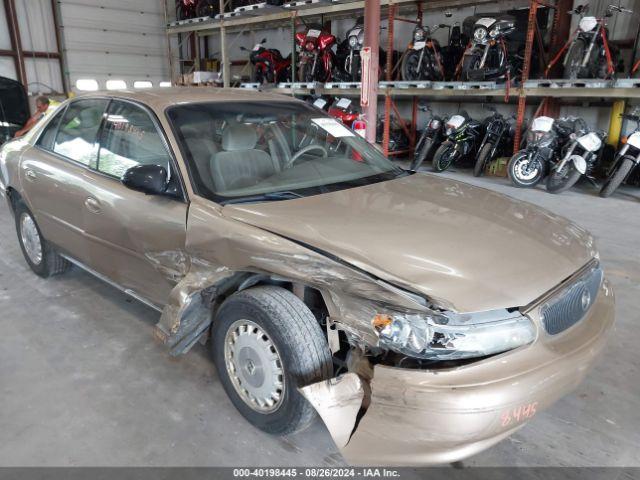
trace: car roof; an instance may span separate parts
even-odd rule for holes
[[[242,101],[259,101],[272,102],[276,101],[295,102],[301,102],[288,95],[238,88],[198,87],[166,87],[137,90],[123,90],[101,91],[87,93],[78,96],[78,98],[103,97],[122,98],[137,101],[147,105],[155,110],[160,112],[173,105],[191,103]]]

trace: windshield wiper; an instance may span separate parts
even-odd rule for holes
[[[304,196],[298,193],[291,191],[280,191],[276,192],[270,192],[258,195],[237,198],[226,200],[221,203],[224,205],[229,204],[248,203],[252,202],[269,201],[275,201],[292,199],[299,198],[303,198]]]

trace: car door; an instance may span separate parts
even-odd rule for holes
[[[186,237],[187,204],[177,172],[175,163],[164,134],[153,113],[145,107],[130,101],[113,99],[108,107],[100,136],[100,144],[96,165],[90,173],[91,180],[87,195],[83,202],[88,215],[86,225],[92,268],[111,279],[131,294],[156,306],[164,306],[170,291],[180,278],[184,267],[183,255]],[[164,166],[169,172],[173,195],[148,195],[125,187],[121,182],[121,177],[127,169],[140,164],[156,164]]]
[[[33,147],[24,152],[21,164],[21,182],[25,198],[34,215],[44,237],[62,251],[80,262],[88,263],[89,255],[85,234],[85,201],[90,180],[87,175],[88,168],[96,162],[98,149],[97,136],[108,101],[107,99],[84,99],[72,102],[49,122]]]

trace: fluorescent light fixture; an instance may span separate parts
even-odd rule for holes
[[[127,83],[123,80],[118,80],[115,79],[111,80],[107,80],[106,82],[106,86],[107,90],[123,90],[127,88]]]
[[[163,81],[159,83],[159,87],[165,88],[167,87],[171,87],[172,85],[170,81]]]
[[[133,86],[137,89],[141,89],[152,88],[153,86],[152,82],[150,81],[135,81]]]
[[[98,82],[94,79],[78,79],[76,82],[76,88],[81,91],[97,91],[99,88]]]

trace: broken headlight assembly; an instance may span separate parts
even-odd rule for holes
[[[517,311],[503,309],[467,314],[428,312],[403,313],[390,311],[376,314],[372,320],[372,325],[379,337],[379,346],[414,358],[434,360],[466,359],[500,353],[531,343],[536,338],[536,328],[531,320]]]

